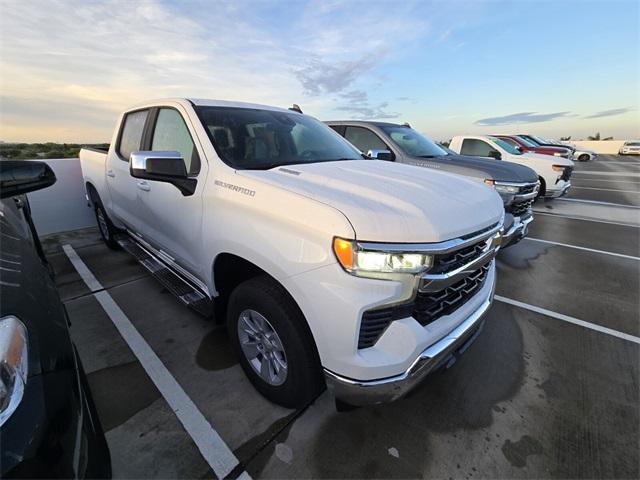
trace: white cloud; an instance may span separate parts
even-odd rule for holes
[[[306,113],[328,113],[340,107],[344,100],[336,94],[359,89],[373,99],[357,106],[378,115],[385,114],[386,100],[377,94],[380,84],[393,81],[381,73],[381,67],[391,56],[402,55],[408,45],[430,33],[427,16],[415,14],[427,8],[422,1],[398,3],[380,2],[369,3],[315,0],[305,4],[269,4],[248,1],[226,2],[197,1],[174,4],[154,0],[89,2],[78,0],[25,0],[4,4],[0,17],[0,86],[4,96],[0,139],[10,139],[17,132],[29,132],[30,125],[38,125],[26,140],[108,140],[116,112],[147,98],[182,96],[217,98],[283,105],[301,103]],[[73,110],[75,119],[84,109],[104,115],[103,127],[96,127],[95,115],[87,113],[83,121],[61,130],[62,118],[59,111],[64,108]],[[73,138],[54,138],[62,131],[69,131]],[[38,105],[38,117],[29,118],[24,111],[34,111]],[[94,138],[98,130],[102,138]]]

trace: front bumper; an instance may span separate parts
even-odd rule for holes
[[[531,215],[525,218],[519,217],[514,217],[512,225],[508,226],[502,234],[501,250],[517,243],[525,237],[528,233],[528,226],[533,220],[533,216]]]
[[[547,198],[558,198],[563,196],[567,194],[571,186],[571,182],[565,182],[563,186],[556,185],[555,188],[547,188],[544,197]]]
[[[0,429],[0,478],[111,478],[110,454],[88,386],[85,374],[78,363],[79,370],[68,369],[40,374],[28,378],[22,402],[14,413]]]
[[[495,288],[495,275],[493,277],[490,293],[486,298],[467,318],[448,334],[438,341],[424,350],[404,373],[390,377],[376,380],[356,380],[344,377],[325,369],[325,379],[328,387],[335,397],[351,405],[360,406],[391,402],[400,398],[405,395],[423,381],[428,374],[442,367],[452,364],[458,356],[462,354],[477,337],[483,325],[483,318],[490,307],[492,302]]]

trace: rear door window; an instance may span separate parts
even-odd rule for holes
[[[488,143],[481,140],[475,139],[464,139],[462,145],[460,155],[476,156],[489,157],[491,151],[496,149],[491,147]]]
[[[147,110],[142,110],[129,113],[124,117],[122,130],[118,147],[118,153],[122,159],[128,161],[132,152],[139,151],[141,147],[141,142],[145,124],[149,111]]]
[[[347,126],[345,132],[345,138],[352,144],[362,152],[366,153],[370,150],[376,149],[379,150],[389,150],[386,144],[375,133],[368,129],[361,127],[357,127]]]

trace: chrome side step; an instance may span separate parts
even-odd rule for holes
[[[117,243],[126,251],[136,258],[150,273],[157,280],[183,303],[204,316],[211,316],[213,312],[213,301],[210,297],[170,268],[151,252],[138,243],[127,234],[121,234],[116,237]]]

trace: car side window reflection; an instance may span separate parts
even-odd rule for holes
[[[345,137],[348,141],[362,152],[366,153],[370,150],[378,149],[379,150],[389,150],[387,146],[375,133],[368,129],[361,127],[354,127],[348,126],[345,131]]]
[[[191,175],[197,174],[200,169],[200,160],[192,138],[182,117],[177,110],[170,108],[161,108],[158,113],[154,131],[151,149],[154,151],[179,151],[184,160],[187,172]]]
[[[481,140],[475,139],[464,139],[462,145],[460,155],[476,156],[489,157],[491,151],[496,150],[487,143]]]

